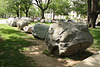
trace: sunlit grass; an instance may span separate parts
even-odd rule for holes
[[[25,51],[29,51],[28,47],[27,49],[26,47],[33,45],[37,45],[33,43],[25,40],[26,39],[34,39],[34,37],[28,36],[27,37],[27,33],[21,32],[15,27],[11,27],[5,24],[0,24],[0,38],[3,38],[1,39],[0,40],[0,67],[34,67],[35,65],[34,61],[33,59],[22,54],[21,52]],[[94,42],[92,46],[90,48],[94,50],[100,51],[100,28],[95,28],[97,29],[89,29],[94,38]],[[81,60],[82,59],[83,59],[81,55],[85,55],[84,54],[86,55],[87,58],[89,53],[87,52],[86,52],[83,54],[81,54],[75,57],[76,56],[72,57],[67,58],[69,59],[70,58],[70,59],[77,58]],[[43,54],[49,55],[48,51],[46,49],[45,51],[44,49]],[[45,23],[48,25],[53,24],[51,23]],[[31,23],[33,24],[37,23],[35,22],[36,23]],[[78,59],[74,59],[76,60]],[[15,30],[16,29],[18,30]]]
[[[0,20],[3,19],[8,19],[6,18],[0,18]]]
[[[97,28],[93,29],[89,29],[94,38],[94,42],[92,46],[90,48],[94,49],[95,50],[100,51],[100,28]]]

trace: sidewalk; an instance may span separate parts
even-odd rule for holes
[[[78,64],[77,64],[74,66],[72,67],[100,67],[100,53],[96,54],[92,56],[91,56],[88,58],[84,60]]]

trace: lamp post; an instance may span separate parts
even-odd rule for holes
[[[19,19],[20,17],[20,5],[18,6],[19,10]]]

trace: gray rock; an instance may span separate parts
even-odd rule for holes
[[[50,52],[56,54],[56,55],[65,56],[69,56],[83,51],[87,48],[92,45],[93,41],[93,37],[90,32],[89,33],[88,27],[87,25],[73,22],[67,22],[69,23],[63,22],[58,22],[60,23],[55,23],[50,26],[48,32],[47,37],[46,35],[45,41],[47,45]]]
[[[19,19],[30,21],[32,21],[32,19],[28,17],[22,17]]]
[[[41,39],[45,39],[45,37],[48,31],[49,27],[48,25],[41,23],[36,23],[32,28],[32,34],[36,37]]]
[[[26,26],[22,29],[27,33],[31,33],[33,25],[28,25],[30,26]]]
[[[45,19],[43,19],[39,22],[45,22]]]
[[[17,25],[17,23],[19,19],[17,18],[10,18],[6,21],[7,23],[7,24],[13,27],[16,27]]]
[[[17,27],[22,30],[23,28],[23,27],[27,26],[29,26],[27,25],[31,23],[29,21],[20,19],[17,23]]]

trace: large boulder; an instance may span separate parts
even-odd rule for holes
[[[27,33],[31,33],[32,31],[32,29],[33,25],[28,25],[30,26],[26,26],[22,29]]]
[[[93,37],[90,32],[89,33],[88,26],[86,25],[81,23],[69,22],[68,23],[64,22],[58,22],[60,23],[55,23],[50,26],[48,32],[48,34],[46,36],[45,41],[47,45],[50,52],[56,54],[56,55],[65,56],[69,56],[83,51],[87,48],[92,45],[93,41]]]
[[[17,23],[19,19],[17,18],[8,18],[6,22],[7,24],[13,27],[16,27],[17,25]]]
[[[36,37],[41,39],[45,39],[45,37],[48,31],[49,27],[48,25],[41,23],[36,23],[32,28],[32,34]]]
[[[31,23],[27,20],[24,20],[20,19],[17,23],[17,27],[22,30],[24,28],[22,27],[29,26],[27,25]]]

